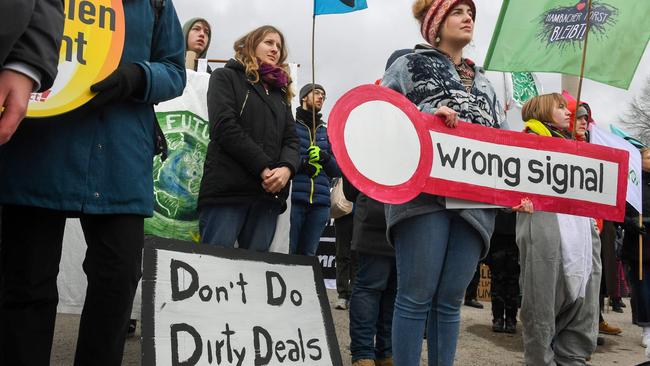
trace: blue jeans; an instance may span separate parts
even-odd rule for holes
[[[377,359],[390,357],[392,353],[391,331],[397,283],[395,257],[381,256],[357,253],[357,270],[351,296],[349,313],[352,362],[362,359]]]
[[[405,366],[415,366],[419,365],[423,336],[428,313],[428,365],[453,365],[460,323],[460,308],[464,298],[465,290],[473,275],[478,262],[483,244],[482,238],[477,231],[454,211],[445,210],[409,218],[395,225],[392,230],[392,234],[396,252],[398,287],[393,320],[393,357],[396,365]]]
[[[311,256],[315,256],[320,240],[320,238],[329,218],[330,208],[326,206],[306,205],[292,202],[290,218],[290,254],[297,254]]]
[[[210,205],[202,207],[199,213],[199,226],[202,243],[221,246],[233,249],[236,240],[241,248],[261,252],[267,252],[270,246],[276,230],[277,219],[281,209],[281,203],[267,200],[259,200],[247,203]]]

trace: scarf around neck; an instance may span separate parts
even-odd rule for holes
[[[264,63],[260,63],[259,71],[262,81],[267,84],[274,87],[279,88],[287,87],[289,79],[287,74],[284,69]]]

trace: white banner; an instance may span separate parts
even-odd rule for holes
[[[639,150],[631,144],[623,139],[596,126],[593,122],[589,127],[590,133],[590,142],[596,144],[625,150],[629,152],[628,179],[628,184],[626,201],[632,205],[638,212],[642,212],[642,184],[641,179],[642,175],[641,162],[641,156]]]

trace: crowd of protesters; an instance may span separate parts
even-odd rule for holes
[[[621,330],[603,320],[604,298],[609,298],[614,311],[624,311],[620,286],[625,271],[630,284],[632,321],[643,329],[643,346],[650,345],[650,252],[639,258],[638,239],[647,235],[645,224],[650,212],[650,150],[642,149],[643,218],[629,205],[623,224],[537,210],[529,198],[512,208],[447,209],[445,198],[425,193],[404,204],[384,204],[368,197],[342,176],[328,140],[326,122],[321,113],[327,92],[321,84],[305,84],[298,92],[299,107],[292,113],[295,86],[289,72],[287,40],[278,28],[268,25],[253,29],[234,42],[232,59],[211,73],[207,95],[210,135],[198,199],[199,225],[202,243],[267,253],[274,238],[278,217],[291,203],[289,254],[315,256],[322,233],[330,218],[332,181],[340,176],[345,197],[354,204],[351,213],[336,218],[338,309],[349,309],[352,365],[357,366],[419,366],[425,334],[429,365],[453,365],[458,339],[462,304],[482,308],[476,291],[482,259],[491,269],[492,331],[516,334],[519,317],[526,365],[585,365],[599,342],[598,333],[619,334]],[[0,5],[3,22],[11,22],[13,32],[0,32],[0,93],[3,110],[0,120],[0,202],[3,206],[0,243],[0,365],[44,365],[49,363],[58,298],[56,285],[66,218],[79,218],[88,248],[83,266],[88,282],[75,353],[76,365],[120,365],[126,333],[135,331],[135,323],[129,317],[141,272],[144,218],[153,214],[152,158],[166,148],[152,105],[181,95],[185,85],[185,68],[196,69],[196,58],[206,58],[212,29],[206,18],[192,18],[181,27],[172,4],[151,11],[151,2],[124,2],[124,14],[127,31],[120,64],[112,74],[89,88],[98,95],[79,109],[50,118],[50,123],[24,118],[29,92],[49,89],[55,77],[63,24],[63,8],[59,0],[9,0]],[[462,128],[459,119],[496,129],[507,128],[499,100],[481,68],[463,55],[463,49],[472,41],[477,10],[472,0],[415,0],[412,9],[425,43],[391,54],[381,84],[406,96],[420,111],[440,117],[448,128]],[[521,109],[526,133],[589,143],[588,124],[594,122],[588,104],[573,105],[562,95],[554,93],[533,97]]]

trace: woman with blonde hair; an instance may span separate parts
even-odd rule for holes
[[[538,211],[533,213],[517,213],[516,240],[519,248],[521,273],[520,282],[523,295],[520,315],[523,326],[524,356],[526,365],[584,365],[595,349],[598,332],[599,314],[599,293],[601,273],[600,242],[594,219],[565,214]],[[569,129],[571,115],[564,97],[556,92],[531,98],[521,109],[526,132],[554,138],[571,139],[572,135]]]
[[[428,365],[453,365],[459,330],[460,310],[465,290],[471,279],[479,259],[487,254],[495,218],[496,209],[446,209],[445,198],[423,193],[407,203],[396,205],[386,205],[386,216],[389,239],[395,248],[398,286],[393,319],[392,340],[394,364],[402,366],[419,366],[425,323],[428,315]],[[413,13],[420,25],[422,35],[428,44],[416,47],[414,51],[398,58],[387,70],[381,84],[406,95],[422,112],[435,114],[443,119],[448,127],[456,128],[458,118],[488,127],[501,128],[503,121],[503,114],[494,90],[480,68],[470,60],[462,57],[463,49],[472,40],[476,7],[472,0],[417,0],[413,5]]]
[[[287,51],[284,36],[277,28],[267,25],[253,30],[234,43],[235,56],[223,68],[215,70],[211,75],[207,97],[210,128],[210,138],[198,200],[199,222],[202,242],[232,248],[236,240],[241,248],[259,251],[268,251],[275,232],[278,215],[286,209],[286,201],[289,191],[289,181],[295,173],[299,162],[299,144],[289,103],[293,95],[286,59]]]

